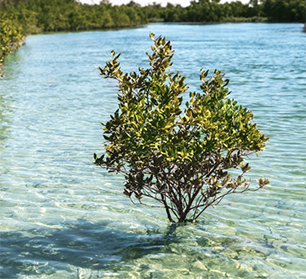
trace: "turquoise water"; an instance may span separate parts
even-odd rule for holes
[[[99,32],[64,33],[31,36],[27,38],[27,44],[7,58],[4,69],[7,76],[0,83],[0,223],[1,237],[0,278],[306,278],[306,214],[305,157],[306,37],[301,24],[246,24],[180,25],[152,24],[142,28]],[[254,112],[256,124],[270,137],[267,149],[257,157],[252,157],[250,161],[252,168],[249,177],[254,181],[261,176],[268,178],[272,185],[260,191],[228,198],[220,206],[208,209],[199,222],[174,228],[167,220],[164,210],[133,205],[122,193],[124,179],[93,165],[93,152],[101,153],[104,146],[100,122],[106,121],[117,105],[115,82],[100,79],[96,66],[103,66],[108,59],[112,49],[122,53],[121,59],[124,72],[148,65],[145,52],[150,51],[149,31],[167,36],[171,40],[176,51],[173,68],[185,74],[191,90],[199,90],[199,69],[222,69],[231,81],[229,85],[233,98]]]

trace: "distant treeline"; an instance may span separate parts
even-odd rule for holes
[[[260,21],[271,22],[305,22],[305,9],[306,5],[304,0],[250,0],[248,4],[243,4],[239,1],[229,3],[219,4],[220,0],[199,0],[197,1],[191,1],[190,5],[184,8],[179,5],[173,5],[168,3],[166,7],[157,4],[148,6],[143,8],[145,14],[149,21],[153,19],[161,20],[167,22],[248,22],[256,22]]]
[[[119,6],[113,5],[107,0],[102,0],[99,4],[93,5],[83,4],[75,0],[0,0],[0,66],[3,61],[5,56],[20,45],[26,35],[45,32],[87,30],[111,28],[126,27],[139,25],[154,21],[171,22],[254,22],[258,21],[279,22],[303,22],[305,19],[305,0],[250,0],[249,4],[243,4],[239,1],[230,3],[220,4],[220,0],[202,0],[192,1],[188,7],[183,7],[179,5],[173,5],[169,3],[164,7],[154,2],[150,5],[144,7],[132,1],[128,4]]]

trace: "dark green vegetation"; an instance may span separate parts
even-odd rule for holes
[[[87,30],[133,26],[146,23],[150,21],[179,22],[246,22],[250,21],[289,22],[303,22],[305,18],[305,0],[250,0],[249,4],[245,5],[238,1],[230,3],[220,4],[218,0],[205,0],[191,1],[190,6],[184,8],[179,5],[168,4],[165,8],[155,2],[147,7],[142,7],[138,4],[132,1],[128,5],[114,6],[107,0],[102,0],[99,5],[92,5],[82,4],[75,0],[0,0],[0,69],[5,56],[21,44],[25,36],[29,34],[52,31]]]
[[[304,22],[305,18],[305,8],[306,4],[304,0],[250,0],[248,4],[243,4],[239,1],[221,4],[219,0],[198,0],[196,1],[191,1],[191,3],[188,7],[184,8],[179,5],[175,6],[169,3],[165,8],[157,4],[150,6],[144,7],[145,13],[150,21],[181,22],[256,22],[260,21],[279,22]]]
[[[142,24],[147,22],[140,5],[131,5],[113,6],[105,1],[102,1],[100,5],[92,5],[82,4],[74,0],[0,0],[2,13],[7,16],[11,16],[22,25],[27,33],[32,33],[53,31],[82,30],[88,30],[112,27],[122,27]]]
[[[188,88],[185,82],[185,78],[179,72],[175,73],[170,71],[171,61],[174,53],[170,41],[160,37],[156,39],[152,33],[151,38],[154,43],[152,47],[153,54],[147,54],[149,58],[150,69],[139,68],[139,73],[133,72],[129,74],[121,71],[118,57],[113,50],[111,61],[103,68],[99,68],[103,78],[110,78],[116,80],[120,86],[118,95],[119,107],[104,126],[104,137],[107,141],[105,154],[100,157],[94,154],[95,164],[106,167],[109,171],[124,174],[126,181],[123,193],[132,200],[134,196],[141,203],[148,204],[151,198],[161,204],[166,210],[167,216],[170,221],[184,222],[188,220],[194,221],[210,206],[219,204],[224,197],[231,194],[257,190],[268,184],[268,180],[260,178],[255,189],[250,188],[250,182],[242,177],[250,168],[249,164],[244,164],[244,160],[249,155],[263,150],[268,139],[256,126],[253,122],[253,114],[234,100],[228,98],[229,92],[227,87],[228,81],[221,72],[216,70],[211,78],[207,78],[209,71],[201,71],[200,77],[202,93],[191,92],[188,101],[183,104],[183,95]],[[238,169],[232,175],[228,172],[232,169]]]

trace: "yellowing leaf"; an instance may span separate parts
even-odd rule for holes
[[[113,145],[114,144],[109,144],[111,145],[107,146],[106,150],[107,148],[107,150],[111,148]]]

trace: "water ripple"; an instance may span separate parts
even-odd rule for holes
[[[1,278],[204,278],[306,278],[305,168],[305,86],[306,74],[304,57],[306,38],[299,24],[233,24],[199,25],[152,24],[142,28],[116,31],[49,34],[28,37],[27,44],[7,59],[5,66],[6,78],[0,81],[0,170]],[[194,224],[175,226],[168,223],[163,210],[132,205],[122,194],[123,178],[93,166],[92,154],[103,147],[102,133],[100,122],[106,121],[117,105],[116,88],[114,82],[101,80],[95,67],[104,65],[112,48],[122,53],[122,66],[125,71],[134,70],[135,65],[147,66],[146,52],[151,44],[148,38],[149,31],[168,36],[175,47],[174,70],[179,69],[186,75],[191,90],[198,90],[198,73],[201,68],[222,69],[231,80],[229,85],[233,98],[253,111],[257,124],[270,138],[266,151],[250,160],[252,168],[249,177],[254,183],[260,175],[269,178],[272,185],[261,191],[225,199],[224,206],[209,209],[200,221]]]

